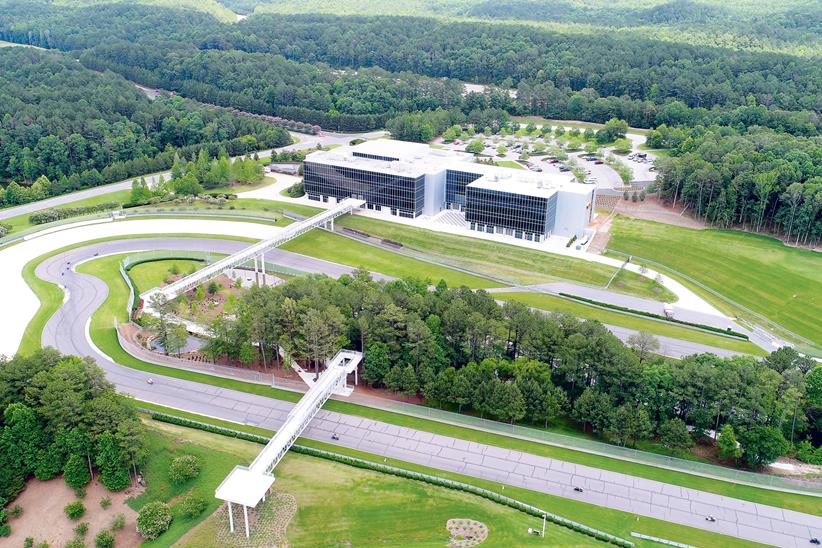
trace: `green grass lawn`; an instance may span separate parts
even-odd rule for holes
[[[442,233],[355,215],[342,217],[336,221],[340,225],[398,242],[414,250],[420,251],[442,262],[506,281],[512,284],[534,284],[562,280],[574,281],[601,287],[606,285],[616,269],[607,265],[506,244],[479,239]],[[617,291],[670,302],[676,298],[672,293],[654,282],[634,273],[626,272],[613,289]]]
[[[515,546],[535,544],[546,546],[589,546],[593,540],[549,523],[544,540],[526,536],[527,527],[540,527],[542,522],[474,496],[314,458],[290,453],[275,471],[274,490],[296,495],[299,510],[289,528],[288,539],[294,546],[363,546],[408,544],[392,534],[395,528],[415,545],[443,546],[442,536],[445,521],[451,517],[470,518],[485,522],[491,528],[487,546]],[[627,538],[635,531],[701,546],[755,547],[756,544],[671,523],[510,486],[391,459],[386,459],[385,464],[460,481],[498,492],[607,532]],[[152,428],[162,429],[162,434],[153,434],[167,439],[173,436],[177,444],[201,444],[222,454],[234,453],[237,463],[246,463],[261,446],[173,425],[151,423]],[[216,518],[209,518],[182,541],[181,547],[200,547],[214,538]],[[301,438],[297,443],[382,463],[383,457]],[[186,413],[188,418],[267,436],[272,432]],[[151,406],[168,413],[183,416],[174,410]],[[646,541],[637,541],[637,546],[653,546]],[[321,518],[328,527],[315,527]],[[463,513],[449,516],[450,511]]]
[[[111,201],[123,203],[129,199],[130,195],[130,190],[120,190],[103,194],[75,201],[55,207],[55,209],[62,209],[70,207],[85,207],[92,206]],[[37,226],[29,224],[29,217],[31,213],[24,214],[15,216],[4,220],[0,220],[0,223],[3,223],[12,225],[11,233]]]
[[[501,167],[505,167],[509,168],[522,170],[527,169],[522,165],[516,161],[508,160],[495,160],[496,165]]]
[[[735,231],[696,230],[618,216],[613,221],[609,249],[656,261],[691,277],[729,298],[822,346],[822,290],[822,256],[811,251],[787,247],[777,239]],[[708,299],[719,300],[703,291]]]
[[[541,293],[495,293],[494,298],[501,300],[514,300],[538,309],[568,313],[581,318],[600,321],[600,322],[648,332],[658,335],[689,341],[738,352],[762,356],[768,354],[763,350],[751,342],[722,336],[683,327],[672,324],[638,317],[598,308],[552,295]]]
[[[482,288],[499,287],[501,284],[482,278],[401,255],[376,246],[370,245],[322,230],[313,230],[283,245],[282,249],[384,274],[395,277],[409,277],[428,278],[435,284],[442,279],[451,287],[467,286],[471,288]]]
[[[134,266],[129,270],[129,274],[136,287],[137,292],[140,293],[152,288],[157,287],[163,282],[173,276],[172,270],[176,268],[179,274],[184,275],[191,273],[201,268],[206,264],[202,261],[180,259],[168,259],[141,263]]]

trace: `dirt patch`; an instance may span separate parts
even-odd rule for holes
[[[615,212],[619,214],[640,219],[659,222],[687,228],[700,229],[706,228],[705,224],[693,218],[686,212],[683,213],[680,207],[671,207],[664,204],[656,197],[648,196],[645,201],[632,202],[631,200],[618,200],[615,207]]]
[[[448,519],[446,527],[450,535],[449,543],[449,547],[454,548],[464,548],[479,545],[487,539],[488,535],[488,529],[486,525],[478,521],[467,519]]]
[[[12,534],[0,544],[10,546],[22,546],[26,538],[30,537],[35,540],[35,545],[45,541],[51,546],[61,547],[75,538],[74,529],[79,523],[88,523],[88,531],[84,538],[87,545],[92,545],[94,537],[100,531],[109,528],[117,515],[122,513],[125,517],[125,527],[115,533],[117,548],[138,546],[142,540],[136,532],[136,521],[137,513],[126,505],[126,500],[140,493],[135,488],[118,493],[111,493],[96,480],[86,485],[86,495],[82,500],[86,510],[84,516],[78,521],[69,520],[65,515],[63,507],[77,499],[74,492],[60,477],[48,481],[30,480],[25,490],[10,504],[23,507],[23,516],[11,520]],[[111,499],[111,505],[105,510],[100,505],[100,501],[107,497]]]
[[[223,504],[210,516],[199,525],[187,533],[175,544],[175,548],[200,548],[206,540],[224,548],[242,548],[287,547],[286,535],[288,526],[298,510],[296,498],[291,494],[274,492],[255,509],[248,509],[250,537],[246,538],[244,529],[245,525],[242,506],[233,505],[234,533],[230,531],[227,505]]]

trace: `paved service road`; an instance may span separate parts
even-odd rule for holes
[[[526,488],[764,543],[788,547],[807,546],[810,536],[822,536],[822,517],[744,501],[487,445],[474,443],[333,412],[321,411],[305,433],[308,438],[329,442],[332,431],[340,437],[336,444],[406,461]],[[76,249],[46,260],[37,268],[37,275],[46,280],[63,284],[68,292],[67,302],[48,322],[42,338],[43,346],[52,346],[65,353],[94,357],[119,390],[142,400],[239,423],[275,429],[281,425],[293,404],[260,396],[179,379],[154,375],[154,385],[147,385],[148,374],[118,365],[97,351],[87,338],[86,327],[91,315],[107,297],[107,287],[100,279],[66,270],[68,260],[74,264],[97,253],[104,254],[149,249],[208,249],[215,252],[230,252],[243,244],[219,240],[178,238],[166,240],[140,239],[111,242]],[[708,513],[718,520],[714,523],[704,520]],[[583,488],[583,494],[573,491],[574,486]]]

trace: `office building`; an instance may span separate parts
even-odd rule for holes
[[[348,197],[363,199],[368,209],[406,218],[434,217],[444,210],[455,210],[464,214],[466,228],[476,231],[505,235],[531,241],[541,241],[552,235],[565,237],[582,236],[592,216],[595,186],[577,183],[571,173],[538,173],[477,163],[473,155],[432,148],[424,144],[387,140],[376,140],[326,151],[310,153],[304,162],[304,184],[308,199],[325,202],[335,202]]]

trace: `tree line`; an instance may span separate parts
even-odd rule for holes
[[[822,369],[786,347],[763,361],[752,357],[721,358],[707,353],[676,361],[655,356],[647,337],[639,337],[626,346],[597,321],[581,321],[568,315],[537,313],[514,301],[499,305],[490,294],[465,288],[449,289],[442,281],[431,291],[428,281],[409,279],[376,283],[363,271],[335,280],[321,276],[300,277],[276,288],[254,288],[243,294],[236,308],[236,322],[221,317],[213,321],[204,353],[215,360],[223,358],[270,367],[286,364],[281,356],[292,356],[316,370],[341,347],[364,349],[363,377],[370,385],[408,396],[422,395],[427,401],[493,419],[544,426],[573,420],[599,435],[623,445],[657,437],[673,451],[688,449],[694,437],[705,437],[727,425],[747,450],[746,462],[755,467],[788,451],[803,439],[817,448],[822,428]],[[764,456],[767,443],[778,449]]]
[[[564,33],[523,25],[444,21],[424,18],[255,15],[235,25],[225,25],[200,14],[182,19],[173,10],[116,5],[60,12],[44,5],[39,9],[9,1],[8,13],[0,16],[0,38],[47,47],[83,51],[82,62],[99,69],[109,68],[139,82],[171,89],[206,102],[290,118],[335,129],[359,130],[382,126],[390,116],[408,112],[460,107],[466,113],[471,109],[461,105],[462,86],[447,79],[481,82],[517,90],[517,99],[506,107],[510,113],[604,122],[615,116],[634,126],[718,124],[731,125],[754,123],[802,135],[819,133],[822,68],[811,59],[767,52],[735,52],[617,33],[586,34]]]
[[[116,393],[114,387],[105,378],[103,370],[90,361],[71,356],[63,356],[52,349],[43,349],[29,356],[16,355],[13,359],[0,359],[0,446],[0,498],[11,499],[21,492],[30,477],[45,481],[62,473],[66,482],[72,488],[81,489],[90,481],[92,472],[97,469],[100,481],[110,490],[119,491],[131,485],[131,474],[145,458],[144,428],[130,402]]]
[[[176,152],[188,155],[205,148],[212,155],[222,148],[233,154],[240,154],[263,148],[282,146],[291,142],[288,133],[265,122],[201,106],[180,98],[158,98],[152,101],[132,85],[114,74],[92,72],[67,56],[25,48],[0,49],[0,180],[15,182],[0,190],[0,205],[14,205],[169,168]],[[33,185],[41,177],[50,184]]]
[[[673,204],[688,208],[694,216],[718,228],[738,227],[748,230],[775,233],[794,245],[817,245],[822,237],[822,141],[819,137],[807,138],[794,136],[759,127],[753,127],[740,131],[726,127],[673,128],[663,125],[648,134],[648,144],[654,147],[670,149],[670,158],[659,158],[657,164],[659,177],[657,183],[661,196]]]

